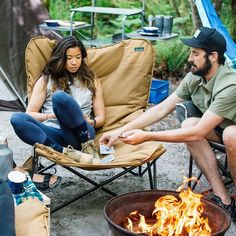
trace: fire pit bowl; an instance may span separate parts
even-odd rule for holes
[[[141,191],[128,193],[111,199],[112,200],[108,201],[104,208],[104,213],[105,217],[114,236],[129,236],[146,235],[144,234],[140,234],[128,231],[122,227],[127,220],[127,218],[132,211],[138,210],[142,214],[148,217],[151,217],[152,212],[154,209],[154,204],[156,200],[163,196],[168,195],[172,195],[178,198],[179,194],[180,193],[172,191],[156,190],[147,190],[145,191]],[[209,224],[212,230],[212,235],[216,236],[224,235],[228,229],[231,223],[231,219],[227,212],[222,208],[216,204],[211,201],[206,199],[201,199],[205,206],[203,216],[209,218]]]

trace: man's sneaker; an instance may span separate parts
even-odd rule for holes
[[[86,164],[99,164],[99,160],[95,159],[92,155],[85,153],[82,152],[78,150],[76,150],[71,146],[70,145],[66,148],[63,148],[63,154],[66,155],[75,161],[79,163]]]
[[[224,204],[220,198],[221,197],[219,197],[215,195],[210,199],[214,202],[225,209],[229,214],[230,215],[232,220],[235,221],[236,221],[236,212],[235,199],[233,198],[231,198],[231,203],[228,205]]]
[[[94,140],[90,140],[86,142],[81,144],[81,151],[88,154],[92,155],[94,158],[99,160],[99,156],[98,151],[95,145]]]

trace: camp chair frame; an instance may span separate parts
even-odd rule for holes
[[[99,189],[100,189],[105,192],[112,196],[117,196],[117,193],[114,192],[104,187],[106,185],[110,183],[120,177],[128,173],[130,173],[135,176],[142,177],[147,171],[148,173],[149,182],[150,186],[150,189],[157,189],[157,178],[156,163],[157,159],[153,159],[152,161],[146,163],[147,166],[144,168],[141,166],[122,167],[123,170],[109,178],[104,181],[100,182],[101,183],[96,182],[82,174],[80,172],[69,166],[62,166],[62,167],[94,186],[94,187],[91,188],[87,190],[82,193],[80,193],[73,198],[64,203],[59,205],[52,209],[51,210],[50,212],[53,213],[80,199],[93,192]],[[32,163],[32,167],[33,173],[38,173],[40,174],[58,164],[54,163],[38,171],[37,167],[39,163],[39,159],[41,156],[37,154],[37,145],[35,145],[33,149]],[[138,172],[134,172],[135,168]]]
[[[120,127],[141,115],[147,107],[151,82],[155,59],[155,52],[151,43],[143,39],[128,39],[120,42],[116,44],[99,48],[91,48],[87,49],[88,56],[87,59],[88,66],[94,70],[97,77],[101,82],[103,89],[106,114],[106,118],[104,126],[96,132],[95,142],[98,143],[98,139],[103,133]],[[53,162],[52,166],[56,163],[94,186],[83,193],[79,194],[74,198],[52,210],[54,212],[96,190],[100,189],[108,193],[113,196],[117,194],[104,187],[109,183],[127,173],[135,175],[143,176],[147,171],[151,190],[157,188],[156,163],[156,159],[166,151],[159,142],[154,141],[150,141],[136,145],[128,145],[118,140],[114,145],[115,151],[114,155],[116,159],[109,163],[93,165],[89,164],[84,164],[76,162],[67,156],[41,144],[35,144],[33,154],[33,161],[32,166],[33,172],[37,172],[38,161],[38,157],[41,156]],[[28,79],[28,89],[29,99],[36,79],[50,57],[53,48],[57,43],[44,37],[36,37],[30,41],[26,49],[26,72]],[[95,182],[80,171],[81,169],[90,171],[97,170],[101,171],[112,168],[120,168],[123,170],[100,183]],[[146,164],[145,168],[141,167]],[[34,63],[31,63],[33,59]],[[37,61],[41,63],[35,63]]]
[[[209,141],[210,146],[212,147],[213,151],[217,151],[221,153],[225,154],[225,156],[223,162],[223,163],[219,160],[217,160],[217,163],[219,168],[222,173],[222,176],[226,177],[225,184],[226,185],[230,184],[233,182],[232,177],[227,167],[228,165],[227,161],[227,157],[225,148],[224,144],[219,143],[211,141]],[[194,161],[192,156],[190,153],[189,162],[189,173],[188,175],[190,179],[192,177],[193,167],[193,163]],[[189,187],[193,190],[195,189],[198,183],[198,182],[202,176],[202,174],[204,173],[200,172],[197,177],[197,181],[195,181],[192,185],[192,181],[189,182]],[[206,192],[210,192],[213,190],[211,189],[204,191],[204,193]]]

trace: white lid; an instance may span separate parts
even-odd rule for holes
[[[8,180],[10,180],[12,182],[17,183],[21,183],[25,181],[26,179],[25,173],[24,175],[22,172],[18,171],[12,171],[10,172],[9,172],[8,176]]]

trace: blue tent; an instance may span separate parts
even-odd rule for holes
[[[210,0],[194,0],[195,3],[200,17],[203,25],[204,26],[217,29],[225,38],[227,43],[227,50],[225,55],[227,59],[227,63],[229,63],[232,67],[236,68],[236,45],[232,39],[228,31],[218,16]]]

